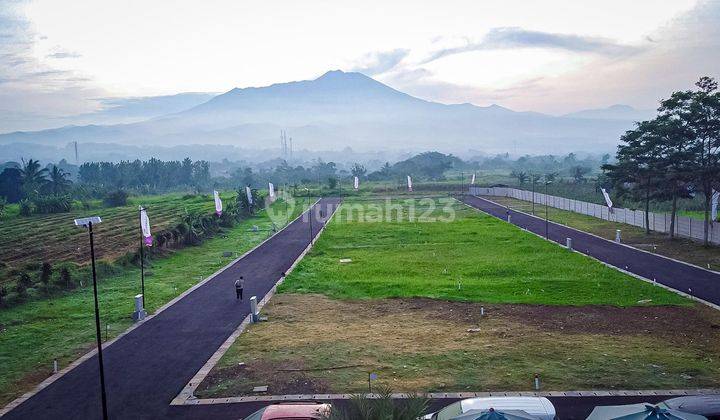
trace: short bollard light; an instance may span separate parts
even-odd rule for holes
[[[616,230],[615,242],[620,243],[621,243],[621,230],[619,229]]]
[[[507,215],[507,221],[508,223],[512,223],[512,216],[509,212]]]
[[[566,246],[568,250],[572,251],[573,249],[573,243],[572,238],[568,237],[567,239],[566,237]]]
[[[540,381],[539,374],[535,374],[534,377],[534,386],[535,390],[540,390]]]
[[[257,297],[253,295],[250,299],[251,317],[252,322],[255,323],[259,322],[259,313],[257,303]]]
[[[144,308],[143,303],[143,294],[139,294],[134,296],[135,309],[132,315],[132,319],[136,322],[140,321],[146,318],[147,314]]]

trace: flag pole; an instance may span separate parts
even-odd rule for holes
[[[141,228],[140,245],[140,250],[141,272],[141,288],[142,300],[143,308],[145,308],[145,296],[144,273],[144,238],[143,233]],[[141,207],[139,211],[141,225],[142,227],[142,211],[145,209]]]

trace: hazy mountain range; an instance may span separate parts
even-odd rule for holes
[[[416,98],[396,90],[360,73],[331,71],[314,80],[291,82],[256,88],[236,88],[220,95],[204,94],[188,94],[163,97],[154,104],[149,100],[141,101],[120,117],[134,118],[164,109],[170,113],[131,123],[103,125],[77,125],[39,131],[0,134],[0,144],[27,143],[64,147],[68,142],[114,143],[138,146],[168,146],[194,144],[232,145],[247,149],[264,149],[279,148],[279,130],[286,130],[297,150],[341,150],[348,147],[358,151],[403,150],[436,150],[455,153],[472,149],[490,153],[563,153],[571,151],[613,152],[621,134],[632,126],[632,121],[651,117],[653,112],[637,110],[627,106],[617,105],[601,110],[588,110],[557,117],[531,112],[517,112],[496,105],[481,107],[470,104],[445,105]]]

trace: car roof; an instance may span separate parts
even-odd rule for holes
[[[487,410],[491,408],[499,411],[504,410],[521,410],[531,415],[537,416],[543,419],[552,420],[556,415],[555,409],[551,402],[545,397],[521,397],[482,397],[467,399],[460,401],[463,413],[472,410]]]
[[[329,404],[308,404],[299,403],[295,404],[280,404],[268,406],[263,413],[261,420],[295,419],[320,419],[329,409]]]

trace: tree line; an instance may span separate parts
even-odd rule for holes
[[[646,224],[651,201],[671,203],[671,217],[670,236],[674,236],[674,226],[678,200],[699,195],[703,197],[704,213],[704,244],[709,245],[710,217],[713,201],[717,199],[716,191],[720,189],[720,95],[717,82],[711,77],[702,77],[695,85],[695,89],[673,92],[670,97],[661,101],[657,116],[653,119],[636,123],[635,128],[626,132],[622,137],[616,156],[617,162],[602,166],[615,190],[615,194],[620,197],[629,197],[634,200],[644,202],[646,213]]]

